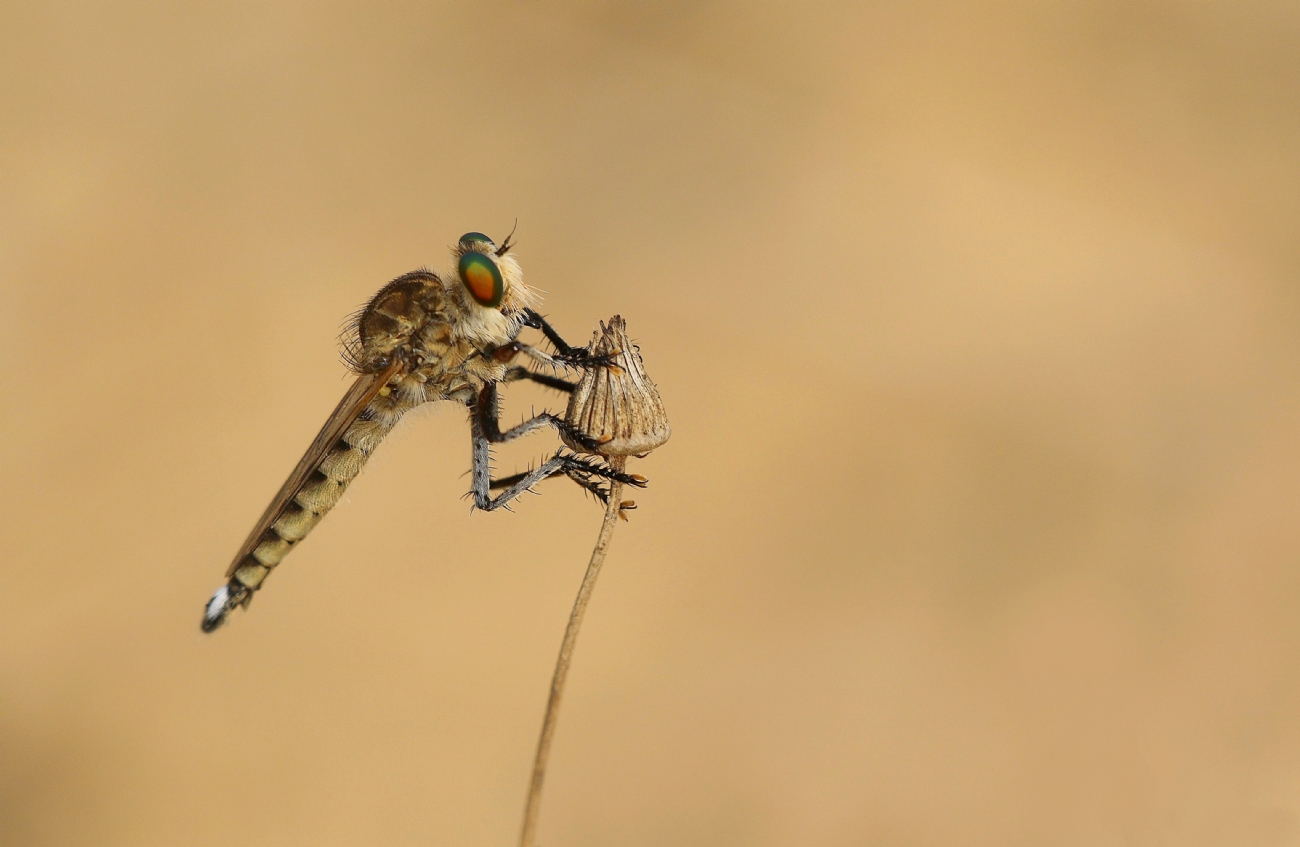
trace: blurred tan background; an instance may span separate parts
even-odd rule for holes
[[[609,314],[625,314],[668,405],[675,438],[637,468],[653,480],[631,524],[621,527],[579,645],[549,775],[540,831],[543,845],[1300,845],[1300,6],[1284,2],[592,3],[6,3],[0,10],[0,321],[6,401],[0,412],[0,843],[7,845],[507,845],[514,842],[552,661],[600,514],[571,484],[554,482],[512,514],[469,513],[466,415],[450,406],[418,414],[385,445],[346,499],[227,629],[202,637],[199,615],[238,544],[346,387],[335,338],[343,318],[388,279],[422,265],[445,266],[448,244],[467,229],[502,237],[518,218],[518,257],[560,331],[580,342]],[[542,435],[500,459],[513,469],[555,446]],[[512,387],[508,417],[558,399]]]

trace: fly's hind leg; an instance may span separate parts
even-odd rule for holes
[[[595,452],[599,445],[596,440],[568,423],[562,418],[550,412],[542,412],[505,431],[500,430],[499,419],[499,402],[497,385],[493,383],[483,387],[477,399],[470,404],[472,424],[476,433],[492,444],[509,442],[548,426],[555,429],[586,449]],[[543,375],[529,374],[534,378]],[[556,378],[555,382],[565,382]]]
[[[571,465],[552,472],[547,478],[552,478],[562,473],[568,478],[593,495],[602,503],[608,503],[608,489],[599,483],[592,472],[586,468]],[[488,480],[490,489],[497,490],[511,487],[528,477],[533,472],[526,472]]]
[[[509,507],[509,503],[531,489],[533,485],[553,476],[563,474],[594,494],[603,503],[609,502],[608,490],[595,481],[596,478],[614,479],[629,485],[645,488],[647,480],[640,475],[623,473],[600,463],[561,450],[534,470],[494,480],[490,478],[489,453],[490,442],[476,437],[474,445],[473,493],[476,508],[486,511]],[[636,505],[629,501],[624,509],[634,509]],[[493,498],[491,491],[506,489]]]
[[[602,503],[608,503],[608,489],[600,484],[594,474],[585,467],[575,464],[571,464],[557,471],[553,471],[544,478],[550,478],[562,473],[585,490],[593,494]],[[544,374],[539,374],[522,367],[517,366],[509,369],[501,382],[508,383],[523,380],[530,380],[566,393],[571,393],[576,389],[577,384],[560,378]],[[531,471],[489,480],[490,490],[509,489],[530,476]],[[632,505],[626,508],[636,508]]]
[[[613,479],[637,487],[645,487],[646,479],[640,475],[623,473],[596,461],[561,450],[536,469],[495,481],[491,480],[491,445],[516,439],[546,426],[552,426],[579,443],[596,447],[596,442],[558,417],[548,412],[537,415],[504,432],[499,427],[496,385],[490,384],[483,389],[476,401],[470,404],[473,448],[472,489],[476,507],[487,512],[506,506],[535,484],[558,473],[563,473],[605,501],[609,498],[593,478]],[[494,488],[506,490],[494,498],[491,493]]]

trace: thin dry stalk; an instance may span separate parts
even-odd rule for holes
[[[582,621],[608,550],[614,529],[620,515],[620,499],[624,485],[617,481],[611,481],[609,499],[601,527],[567,624],[553,676],[543,724],[535,756],[520,840],[521,847],[533,847],[538,819],[544,778],[564,687]],[[624,469],[625,457],[612,457],[609,461],[610,465],[620,471]]]
[[[639,352],[627,335],[625,321],[616,315],[596,332],[589,348],[594,354],[613,357],[609,365],[589,368],[572,394],[565,417],[566,422],[595,441],[596,447],[588,451],[587,446],[565,435],[566,442],[575,450],[592,452],[602,457],[615,471],[624,472],[628,455],[642,456],[666,442],[672,433],[657,388],[645,373]],[[556,664],[534,763],[520,840],[521,847],[534,847],[544,777],[565,682],[583,617],[607,552],[617,520],[636,507],[632,501],[621,501],[623,482],[610,480],[604,519],[568,622]],[[645,480],[632,473],[630,477],[642,485]]]

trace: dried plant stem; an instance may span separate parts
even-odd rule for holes
[[[520,847],[534,847],[544,777],[565,683],[582,620],[605,558],[614,529],[619,517],[623,483],[611,479],[608,502],[603,521],[565,631],[553,676],[544,719],[537,747],[520,838]],[[609,465],[620,472],[624,469],[625,457],[609,457]]]

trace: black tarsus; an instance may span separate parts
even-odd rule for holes
[[[610,355],[593,355],[587,346],[577,347],[568,344],[546,320],[543,316],[530,308],[523,310],[522,324],[540,330],[555,348],[558,354],[555,358],[564,364],[582,368],[598,367],[609,365],[614,357]]]
[[[508,383],[527,379],[553,389],[568,393],[572,393],[577,387],[576,383],[557,377],[534,372],[520,366],[515,366],[508,369],[501,382]]]
[[[576,468],[567,468],[562,471],[564,476],[596,496],[603,505],[608,503],[609,493],[607,489],[591,478],[591,474],[587,473]],[[519,473],[506,477],[490,480],[490,489],[496,489],[507,488],[517,483],[526,477],[529,473]],[[560,474],[552,474],[549,478],[554,478]]]

